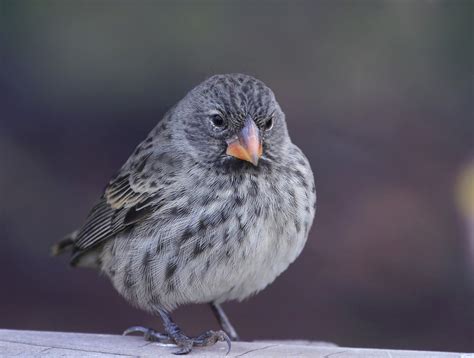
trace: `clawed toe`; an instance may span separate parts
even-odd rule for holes
[[[147,328],[139,326],[134,326],[127,329],[123,332],[123,335],[129,335],[135,333],[139,333],[143,334],[144,339],[148,341],[154,342],[167,343],[173,343],[173,342],[167,334],[163,334],[156,331],[150,328]]]
[[[191,352],[193,344],[192,345],[192,340],[189,340],[189,342],[183,342],[177,343],[179,350],[174,352],[173,353],[173,354],[178,355],[185,355]]]
[[[223,331],[222,330],[216,331],[214,331],[210,330],[199,336],[193,339],[193,345],[198,347],[207,346],[213,345],[218,342],[224,342],[224,340],[227,344],[228,348],[226,355],[230,352],[231,346],[231,340],[227,334]]]
[[[231,346],[231,341],[227,334],[223,331],[214,331],[210,330],[202,334],[197,337],[191,338],[185,336],[181,334],[175,338],[175,342],[180,349],[173,353],[177,355],[182,355],[187,354],[191,351],[193,346],[198,347],[202,347],[214,345],[218,342],[226,342],[228,347],[226,355],[230,352]]]

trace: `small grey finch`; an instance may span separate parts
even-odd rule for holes
[[[123,333],[141,332],[147,340],[177,344],[179,348],[176,354],[188,354],[194,346],[207,346],[225,340],[230,351],[230,341],[239,337],[219,304],[229,300],[242,300],[264,289],[296,259],[305,245],[315,212],[316,194],[313,175],[308,161],[300,149],[291,142],[283,113],[272,92],[264,83],[250,76],[239,74],[214,75],[193,89],[171,109],[137,148],[108,185],[81,228],[53,247],[55,255],[68,250],[72,253],[71,265],[96,268],[109,277],[117,291],[134,306],[162,317],[165,333],[142,327],[131,327]],[[209,303],[221,326],[221,331],[208,331],[197,337],[187,337],[170,317],[170,313],[178,306],[192,303]]]

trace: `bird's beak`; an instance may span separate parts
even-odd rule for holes
[[[249,117],[248,117],[240,133],[233,138],[227,141],[228,144],[226,154],[227,154],[236,158],[247,161],[257,166],[259,159],[262,155],[262,142],[260,136],[259,130],[254,121]]]

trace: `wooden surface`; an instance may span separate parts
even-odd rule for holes
[[[173,346],[167,346],[144,341],[142,337],[96,334],[6,330],[0,330],[0,357],[42,357],[46,356],[57,357],[177,357],[171,353],[177,349]],[[418,358],[424,357],[435,358],[474,358],[474,354],[441,352],[432,352],[389,350],[345,348],[325,343],[298,341],[261,341],[257,342],[234,342],[229,357],[290,357],[339,358],[407,358],[411,357]],[[196,348],[187,356],[192,357],[224,357],[226,350],[226,344],[220,342],[214,346],[203,348]]]

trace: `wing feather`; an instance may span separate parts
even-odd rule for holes
[[[130,228],[149,217],[160,201],[159,195],[161,187],[155,183],[160,178],[150,178],[139,175],[146,165],[150,155],[146,155],[134,163],[126,163],[120,174],[110,181],[105,190],[103,195],[90,212],[84,224],[79,230],[76,238],[74,242],[74,253],[73,261],[84,253],[123,231]],[[153,189],[149,186],[151,179],[154,182]],[[132,168],[140,168],[138,172]]]

